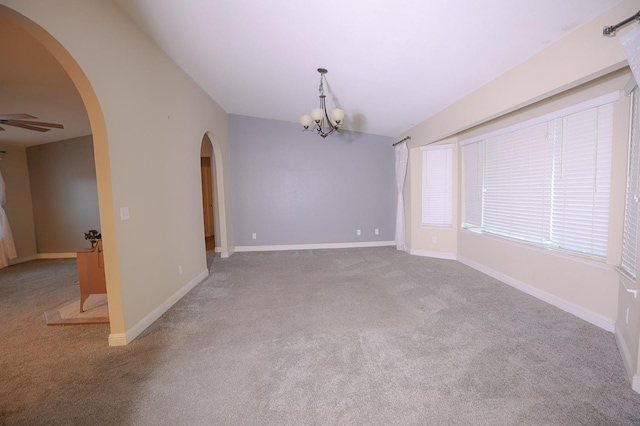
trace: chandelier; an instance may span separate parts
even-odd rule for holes
[[[320,74],[319,96],[320,100],[320,108],[312,108],[310,115],[302,115],[300,118],[300,123],[304,128],[304,130],[314,131],[323,138],[325,138],[335,131],[339,131],[339,128],[343,121],[345,113],[342,109],[338,108],[332,110],[330,114],[327,112],[323,84],[325,80],[325,75],[328,71],[322,67],[317,70]],[[313,125],[312,130],[308,129]]]

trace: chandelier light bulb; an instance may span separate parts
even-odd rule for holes
[[[300,116],[300,123],[306,130],[313,122],[312,118],[308,115],[305,114],[305,115]]]
[[[313,108],[311,111],[311,118],[316,122],[322,121],[322,120],[324,117],[324,111],[320,108]]]
[[[330,116],[332,120],[336,123],[336,125],[342,122],[344,118],[345,115],[344,110],[340,109],[341,108],[336,108],[331,111],[331,115]]]

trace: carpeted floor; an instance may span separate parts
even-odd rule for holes
[[[115,348],[107,347],[108,326],[46,327],[42,312],[76,294],[74,260],[42,260],[0,269],[0,424],[242,425],[640,425],[640,396],[631,390],[613,335],[454,261],[414,257],[387,247],[381,248],[252,253],[237,253],[228,259],[209,257],[212,274],[128,346]]]

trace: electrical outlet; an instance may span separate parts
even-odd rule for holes
[[[252,233],[252,239],[255,240],[257,239],[257,235],[256,233]]]
[[[183,274],[183,265],[179,265],[178,271],[180,276],[184,275]]]
[[[120,215],[121,221],[129,220],[130,217],[129,212],[129,208],[127,207],[120,207]]]
[[[362,235],[361,234],[361,230],[359,229],[357,229],[356,234],[358,236]]]
[[[374,231],[375,236],[376,235],[379,235],[379,229],[376,228]]]
[[[432,243],[435,243],[433,244],[437,243],[437,237],[433,236],[431,239]]]

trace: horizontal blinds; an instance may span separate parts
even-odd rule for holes
[[[640,216],[640,103],[640,96],[636,85],[632,92],[632,121],[627,185],[623,241],[621,266],[625,270],[633,277],[637,277],[637,252]]]
[[[609,104],[562,118],[563,136],[562,141],[556,145],[553,190],[553,206],[551,239],[554,246],[566,249],[605,257],[607,252],[609,207],[610,172],[612,141],[613,105]]]
[[[453,145],[442,145],[440,146],[430,147],[423,149],[422,210],[422,224],[434,226],[452,226],[452,161]]]
[[[482,196],[484,181],[483,172],[484,174],[484,140],[477,143],[468,145],[462,148],[464,184],[465,189],[464,208],[464,225],[468,227],[480,227],[482,224]]]
[[[464,198],[464,226],[531,242],[599,256],[606,256],[608,235],[609,199],[613,112],[613,104],[608,104],[583,108],[573,108],[574,113],[539,123],[534,123],[527,127],[515,126],[508,132],[495,132],[484,139],[463,146]]]
[[[539,242],[545,242],[549,233],[549,215],[551,207],[550,193],[554,130],[553,123],[544,123],[486,140],[486,157],[484,181],[483,227],[505,236]]]

